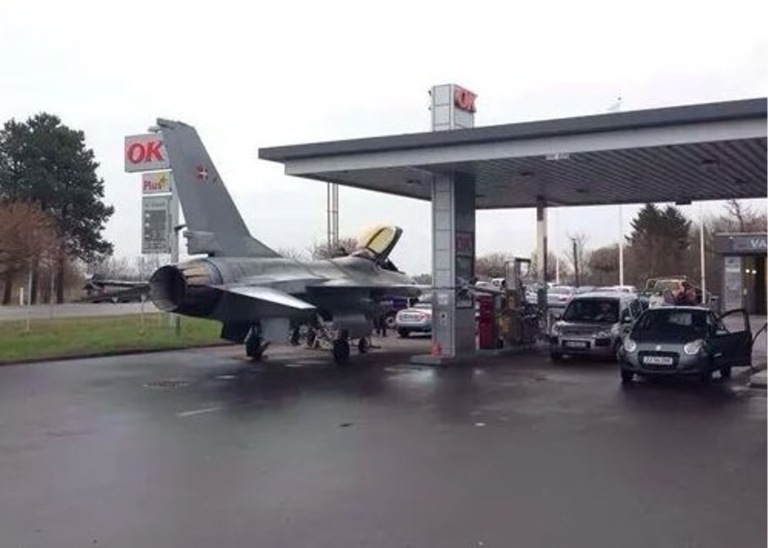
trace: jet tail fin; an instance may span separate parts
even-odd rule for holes
[[[181,122],[158,119],[158,123],[173,174],[175,188],[183,210],[187,228],[186,235],[189,254],[205,253],[216,256],[276,257],[280,255],[251,236],[231,197],[210,158],[195,128]]]

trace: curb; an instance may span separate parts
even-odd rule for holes
[[[111,351],[75,354],[37,358],[26,358],[12,361],[4,360],[0,360],[0,367],[19,365],[60,361],[70,361],[78,359],[86,359],[119,356],[136,355],[184,350],[195,349],[216,348],[228,346],[233,346],[233,343],[225,342],[211,344],[178,346],[149,349],[128,349]]]

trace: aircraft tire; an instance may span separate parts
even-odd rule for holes
[[[261,360],[265,346],[260,335],[256,334],[252,329],[245,339],[245,348],[246,356],[256,361]]]
[[[345,339],[336,339],[333,343],[333,354],[334,362],[338,365],[345,365],[348,361],[350,354],[350,347],[349,342]]]
[[[367,337],[364,337],[359,340],[358,345],[358,350],[360,354],[364,354],[369,352],[370,348],[370,344],[368,341]]]

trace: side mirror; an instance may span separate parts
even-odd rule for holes
[[[559,311],[555,312],[553,312],[551,316],[555,321],[558,321],[562,319],[563,313]]]

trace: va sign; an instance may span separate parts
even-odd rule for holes
[[[765,253],[768,248],[768,241],[765,235],[735,235],[730,238],[732,242],[732,250],[737,251],[758,253],[762,252]]]
[[[125,137],[124,158],[126,172],[137,172],[170,169],[170,165],[166,151],[160,134],[153,133]]]

